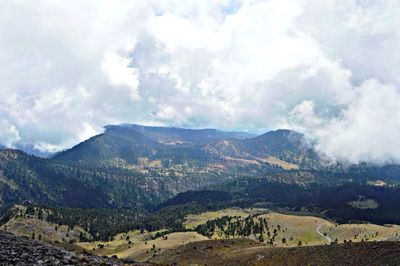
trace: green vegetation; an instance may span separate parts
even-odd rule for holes
[[[154,212],[149,212],[144,210],[124,209],[86,209],[70,208],[50,207],[28,204],[27,207],[22,207],[27,210],[22,215],[19,211],[15,212],[15,208],[9,210],[3,221],[3,225],[16,217],[23,216],[26,218],[32,218],[53,224],[52,231],[58,231],[61,225],[71,228],[78,227],[87,232],[88,236],[84,235],[86,239],[106,241],[112,240],[117,234],[133,230],[157,231],[166,228],[169,230],[158,234],[156,237],[161,237],[170,232],[186,231],[183,225],[185,218],[188,214],[202,212],[208,210],[208,207],[193,203],[188,203],[183,205],[172,206],[166,207]],[[79,235],[80,239],[83,235]]]

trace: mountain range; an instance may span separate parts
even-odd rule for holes
[[[399,167],[395,165],[380,167],[361,165],[346,167],[338,163],[327,166],[321,162],[321,158],[302,134],[288,130],[276,130],[257,136],[241,132],[226,132],[213,129],[189,129],[162,127],[152,127],[125,124],[106,126],[104,133],[95,136],[67,150],[60,152],[49,158],[41,158],[16,150],[6,149],[0,150],[0,206],[3,210],[13,204],[28,200],[42,204],[70,207],[131,208],[156,205],[182,192],[220,187],[244,178],[259,179],[304,186],[316,183],[327,184],[335,183],[339,184],[349,180],[382,180],[387,183],[399,181]]]

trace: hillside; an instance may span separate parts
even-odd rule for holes
[[[163,234],[159,237],[155,237],[158,233],[160,234],[164,231],[145,232],[141,233],[137,230],[116,235],[114,240],[106,242],[97,241],[95,242],[85,242],[77,243],[78,246],[93,254],[100,256],[111,256],[115,255],[122,259],[126,258],[144,262],[151,258],[171,249],[175,248],[188,243],[207,240],[207,238],[195,232],[178,232]]]
[[[193,230],[212,239],[220,239],[247,238],[259,241],[275,247],[295,247],[303,245],[307,246],[338,243],[354,242],[400,240],[400,226],[396,225],[379,225],[367,223],[346,223],[340,224],[315,216],[316,214],[311,213],[286,214],[275,212],[265,209],[235,209],[237,208],[207,212],[195,215],[187,215],[185,223],[185,228]]]
[[[369,265],[400,265],[400,260],[398,253],[400,246],[400,242],[377,242],[351,243],[336,245],[328,245],[307,247],[289,248],[274,248],[266,247],[262,244],[251,240],[241,239],[234,239],[230,240],[211,240],[191,243],[171,250],[166,251],[151,259],[149,262],[180,265],[272,265],[325,265],[358,265],[362,266]]]
[[[52,213],[48,210],[43,210],[37,211],[31,206],[16,205],[9,211],[8,216],[0,220],[0,229],[17,235],[40,240],[49,243],[57,242],[60,243],[73,243],[87,239],[92,239],[91,235],[82,228],[78,226],[72,227],[64,224],[52,223],[49,218]]]
[[[303,168],[310,168],[318,166],[318,155],[313,149],[312,145],[305,139],[304,135],[294,131],[288,130],[279,130],[268,132],[260,136],[243,140],[226,140],[207,145],[205,148],[208,152],[222,158],[231,158],[254,159],[260,162],[271,163],[271,159],[275,158],[277,164],[281,160],[281,162],[292,163]]]
[[[133,262],[123,261],[114,258],[100,257],[84,253],[81,254],[73,251],[67,250],[61,247],[50,245],[24,237],[19,237],[3,231],[0,231],[0,263],[3,265],[122,265],[148,265],[143,263],[137,264]]]
[[[16,150],[0,150],[0,209],[4,209],[15,203],[20,203],[26,200],[48,205],[57,206],[88,208],[94,207],[99,208],[123,207],[136,208],[144,204],[156,204],[183,191],[199,189],[210,184],[216,184],[215,174],[211,173],[201,176],[201,170],[183,167],[175,170],[165,169],[165,171],[153,170],[144,172],[140,169],[102,168],[92,168],[88,166],[83,166],[63,164],[57,161],[35,157]]]
[[[151,216],[139,216],[139,220],[135,221],[135,213],[92,210],[66,210],[50,209],[35,207],[16,206],[13,212],[8,216],[8,220],[3,219],[1,229],[9,231],[15,234],[37,239],[50,243],[60,243],[67,246],[74,246],[96,255],[116,256],[137,261],[149,261],[161,263],[165,260],[169,263],[178,262],[184,265],[192,263],[230,263],[230,257],[234,256],[232,263],[240,261],[239,265],[246,265],[262,256],[267,257],[271,250],[281,252],[286,251],[276,248],[281,247],[286,249],[301,246],[309,246],[328,245],[334,249],[341,243],[369,242],[398,241],[400,231],[400,227],[396,225],[387,225],[383,226],[363,223],[338,224],[320,217],[313,216],[305,211],[290,215],[259,208],[243,209],[234,208],[196,213],[201,210],[200,206],[190,209],[188,205],[181,208],[164,209]],[[177,230],[170,230],[172,225],[182,218],[184,228]],[[186,246],[189,242],[193,251],[198,249],[199,252],[186,254]],[[101,235],[115,227],[120,229],[119,233]],[[80,227],[79,223],[84,222],[85,216],[91,221]],[[271,261],[262,261],[266,263],[277,263],[274,256]],[[211,262],[207,259],[218,259]],[[204,241],[212,238],[214,241]],[[100,240],[98,236],[105,238]]]
[[[28,200],[45,204],[57,204],[78,207],[89,207],[102,206],[104,207],[111,206],[103,190],[102,191],[91,182],[87,182],[77,177],[79,171],[76,169],[57,164],[52,161],[29,155],[20,151],[7,149],[8,150],[0,150],[0,209],[9,206],[14,203],[22,202]]]

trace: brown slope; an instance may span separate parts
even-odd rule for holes
[[[400,265],[400,242],[379,242],[351,243],[345,244],[291,248],[275,248],[265,246],[258,242],[246,239],[212,240],[191,243],[172,250],[166,251],[149,261],[156,263],[183,265],[189,265],[193,264],[202,265],[309,265]]]

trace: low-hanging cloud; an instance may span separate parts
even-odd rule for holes
[[[286,126],[294,128],[305,133],[316,141],[316,146],[319,151],[327,154],[337,160],[345,160],[355,163],[362,161],[372,162],[381,164],[385,163],[396,162],[400,157],[400,144],[398,140],[397,133],[400,129],[400,106],[398,103],[400,100],[400,94],[396,88],[392,85],[383,84],[376,80],[371,79],[366,81],[353,91],[353,99],[339,111],[338,115],[325,118],[323,113],[319,113],[315,110],[316,105],[313,101],[306,100],[295,106],[286,120]]]
[[[400,54],[396,51],[400,39],[399,20],[400,4],[393,1],[283,0],[248,1],[232,0],[188,1],[72,1],[65,3],[44,1],[0,1],[0,144],[13,147],[19,144],[31,144],[41,151],[54,151],[68,147],[102,131],[104,125],[112,123],[134,123],[250,130],[259,131],[284,127],[296,129],[305,133],[317,143],[318,149],[337,159],[345,159],[355,163],[361,160],[383,163],[400,160],[400,141],[395,137],[400,128],[399,86]]]

